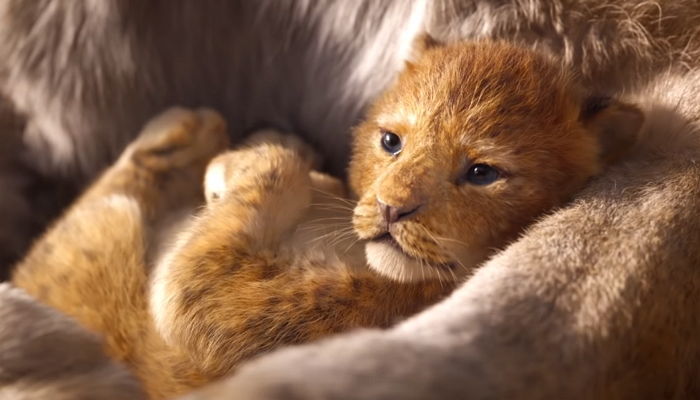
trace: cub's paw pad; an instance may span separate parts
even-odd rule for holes
[[[264,169],[269,160],[265,158],[264,154],[259,154],[253,149],[239,149],[221,154],[214,158],[207,167],[204,180],[204,190],[207,203],[211,203],[223,197],[238,183],[252,177],[263,169]]]
[[[228,137],[226,133],[226,124],[222,116],[213,110],[205,109],[191,110],[180,108],[171,108],[149,121],[143,129],[140,135],[131,146],[131,154],[135,161],[154,169],[180,168],[192,165],[204,165],[213,157],[228,146]]]

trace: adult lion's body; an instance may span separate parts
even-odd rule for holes
[[[694,1],[539,1],[535,0],[467,1],[292,1],[274,7],[260,2],[117,1],[83,2],[3,0],[0,4],[0,76],[3,93],[27,119],[22,147],[30,156],[23,162],[54,181],[61,177],[80,184],[115,157],[149,115],[171,103],[206,104],[222,110],[231,122],[234,137],[261,122],[302,131],[328,155],[330,169],[341,171],[347,151],[345,134],[366,103],[390,82],[410,50],[408,44],[423,25],[438,37],[496,36],[519,40],[559,55],[595,89],[613,92],[640,89],[656,78],[674,81],[663,96],[689,121],[700,119],[697,77],[684,71],[697,69],[699,4]],[[677,155],[664,152],[633,159],[596,182],[577,203],[548,217],[503,254],[488,264],[448,301],[392,331],[368,333],[264,359],[231,384],[234,391],[244,382],[265,384],[273,396],[277,387],[317,393],[322,397],[459,397],[472,396],[563,397],[605,395],[612,397],[652,397],[697,394],[698,353],[695,338],[700,329],[693,320],[700,297],[696,267],[700,261],[698,201],[700,190],[694,152]],[[22,199],[17,178],[0,181],[4,195]],[[308,357],[333,351],[335,347],[352,349],[330,359]],[[658,124],[657,134],[672,133],[674,125]],[[0,230],[11,231],[18,221],[2,220]],[[379,370],[384,379],[368,381],[368,371]],[[321,382],[315,369],[334,375]],[[675,127],[688,136],[694,130]]]

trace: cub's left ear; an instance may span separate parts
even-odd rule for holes
[[[425,52],[430,49],[444,46],[444,44],[436,39],[426,32],[423,32],[414,39],[412,43],[410,52],[406,61],[407,68],[412,68],[415,61]]]
[[[587,129],[597,134],[601,145],[601,159],[605,165],[615,161],[631,148],[637,139],[644,121],[644,115],[641,110],[633,105],[620,102],[609,97],[591,97],[584,102],[579,119]]]

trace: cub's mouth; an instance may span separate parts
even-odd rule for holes
[[[450,280],[454,277],[453,269],[457,268],[455,263],[436,262],[428,259],[414,256],[408,253],[400,243],[394,237],[390,232],[385,232],[369,240],[366,245],[366,253],[369,266],[377,272],[392,279],[400,281],[409,282],[419,281],[431,279]]]
[[[370,238],[370,242],[381,243],[391,246],[400,251],[407,255],[405,256],[411,257],[410,255],[405,253],[405,252],[401,246],[391,234],[390,232],[386,232],[379,235],[371,239]]]

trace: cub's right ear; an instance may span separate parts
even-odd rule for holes
[[[632,147],[636,141],[644,121],[644,115],[640,109],[633,105],[617,101],[609,97],[590,97],[583,104],[580,116],[580,120],[585,127],[597,134],[601,147],[601,161],[605,164],[613,163]]]
[[[412,43],[410,52],[406,62],[408,68],[413,68],[413,63],[426,51],[435,48],[444,46],[444,44],[436,39],[426,32],[424,32],[415,37]]]

